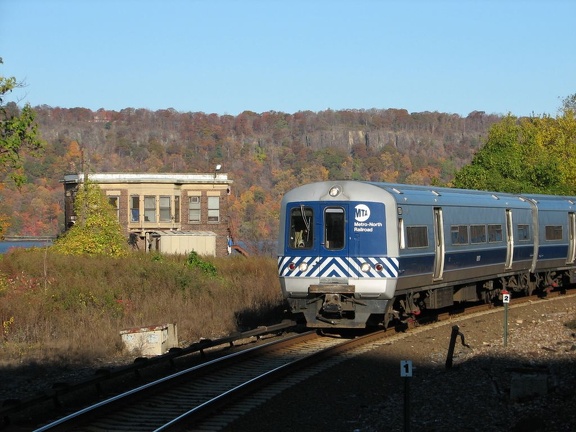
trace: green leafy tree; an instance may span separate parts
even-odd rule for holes
[[[466,166],[455,175],[453,186],[463,188],[520,193],[576,194],[576,162],[572,156],[576,151],[576,118],[573,110],[565,108],[560,115],[554,118],[548,116],[520,119],[509,115],[491,127],[486,143],[475,155],[470,165]]]
[[[18,82],[15,77],[5,77],[0,74],[0,170],[6,171],[19,187],[25,182],[26,178],[23,172],[23,161],[22,157],[24,153],[30,153],[36,155],[44,148],[44,144],[40,137],[38,130],[38,126],[35,120],[36,114],[28,103],[21,110],[13,103],[8,106],[4,104],[5,95],[15,89],[23,86],[23,84]],[[2,58],[0,58],[0,64],[3,64]]]
[[[98,186],[89,180],[80,185],[75,197],[74,208],[77,219],[76,224],[54,243],[51,250],[68,255],[90,255],[118,257],[127,255],[127,242],[122,234],[120,225],[116,218],[114,210]]]

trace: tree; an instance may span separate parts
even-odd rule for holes
[[[509,115],[491,127],[486,143],[475,155],[471,163],[456,173],[453,185],[457,187],[517,193],[537,193],[569,195],[576,194],[576,162],[572,156],[576,151],[576,114],[565,101],[562,114],[554,118],[548,116],[519,119]]]
[[[35,120],[36,115],[33,109],[27,104],[20,110],[13,102],[9,105],[4,105],[4,98],[6,94],[11,92],[15,88],[23,87],[22,83],[17,82],[16,78],[12,77],[5,77],[0,74],[0,170],[7,171],[10,176],[18,186],[22,186],[26,179],[23,173],[23,154],[29,152],[33,154],[37,154],[44,148],[44,144],[40,138],[38,130],[38,126]],[[3,64],[2,58],[0,58],[0,64]]]
[[[127,255],[127,242],[121,231],[121,227],[111,206],[98,185],[87,180],[80,185],[75,197],[74,208],[77,219],[76,224],[57,240],[51,248],[57,252],[69,255],[93,255],[117,257]]]
[[[562,108],[564,111],[571,110],[576,112],[576,93],[573,94],[566,97],[562,100]]]

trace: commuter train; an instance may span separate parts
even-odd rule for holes
[[[281,203],[278,249],[278,267],[281,289],[293,315],[311,328],[359,328],[389,325],[394,322],[417,317],[423,310],[436,310],[462,302],[497,302],[505,289],[513,295],[522,294],[545,293],[556,287],[560,289],[574,282],[576,266],[576,197],[504,193],[422,186],[356,181],[326,181],[304,185],[286,193]]]

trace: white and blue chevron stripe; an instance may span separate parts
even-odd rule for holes
[[[385,257],[317,257],[285,256],[278,258],[278,267],[280,277],[316,277],[320,278],[331,277],[374,278],[397,278],[399,273],[399,262],[397,258]],[[361,265],[366,262],[370,263],[370,270],[366,272],[361,271]],[[304,271],[300,271],[300,264],[307,263],[309,267]],[[383,271],[376,271],[374,267],[380,263],[383,267]],[[292,262],[296,265],[292,271],[289,266]]]

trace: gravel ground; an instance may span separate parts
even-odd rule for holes
[[[395,336],[385,345],[341,363],[277,395],[228,427],[228,431],[301,431],[364,432],[416,430],[421,431],[576,431],[576,331],[565,325],[576,319],[576,295],[567,295],[508,307],[508,333],[504,347],[504,307],[463,319],[456,318]],[[464,337],[465,347],[458,336],[451,368],[446,366],[452,329],[456,325]],[[400,378],[400,360],[411,360],[414,366],[412,378]],[[405,399],[409,400],[409,410],[405,411]]]

